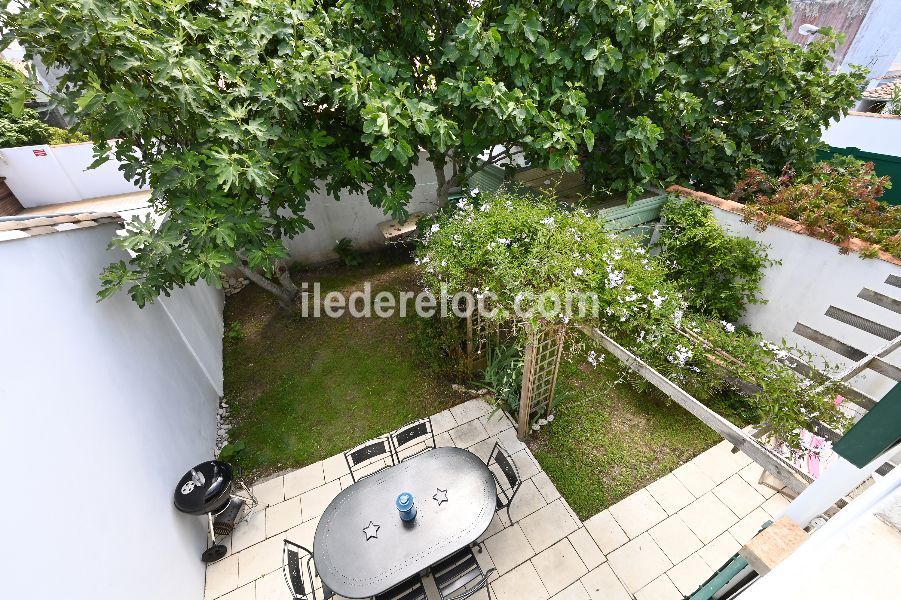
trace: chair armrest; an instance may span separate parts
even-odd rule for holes
[[[481,576],[476,585],[460,594],[447,599],[448,600],[465,600],[476,594],[487,586],[489,577],[497,569],[491,568]]]

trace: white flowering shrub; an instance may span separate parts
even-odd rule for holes
[[[524,318],[529,322],[568,322],[574,318],[596,326],[703,401],[726,388],[738,389],[765,417],[777,438],[793,446],[800,444],[799,434],[814,418],[840,431],[846,422],[834,402],[836,386],[829,380],[812,385],[780,360],[799,355],[796,349],[764,343],[761,338],[726,322],[691,313],[685,298],[670,280],[665,262],[651,255],[634,239],[610,235],[599,218],[579,209],[567,211],[551,200],[502,192],[496,195],[471,195],[420,227],[422,242],[416,253],[425,287],[436,291],[444,287],[448,294],[470,292],[478,296],[490,296],[493,313],[482,317],[504,322],[523,318],[517,308],[524,297],[533,298],[540,309]],[[591,297],[594,309],[579,317],[549,299]],[[589,353],[592,365],[604,357]]]

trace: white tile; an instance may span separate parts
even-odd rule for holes
[[[477,420],[473,420],[460,425],[449,431],[449,433],[456,446],[462,448],[467,448],[475,444],[488,438],[489,435],[484,426]]]
[[[777,493],[763,503],[761,506],[772,518],[775,521],[784,509],[787,508],[791,501],[789,500],[781,494]]]
[[[631,596],[626,590],[622,583],[617,577],[609,565],[605,563],[595,569],[579,579],[592,600],[632,600]]]
[[[510,517],[514,523],[542,508],[547,505],[547,503],[532,480],[530,479],[523,482],[513,499],[510,506]]]
[[[713,489],[716,485],[714,481],[699,468],[692,460],[673,470],[672,474],[683,483],[693,496],[699,497]]]
[[[206,575],[205,596],[206,600],[212,600],[238,588],[238,555],[233,554],[206,566]]]
[[[628,537],[610,513],[609,510],[605,510],[584,522],[585,527],[589,532],[601,550],[606,554],[608,554],[628,541]]]
[[[511,457],[515,465],[521,479],[525,480],[531,478],[541,472],[541,467],[528,448],[512,453]]]
[[[484,400],[474,399],[453,407],[450,410],[457,423],[462,424],[480,417],[487,414],[491,411],[491,407]]]
[[[303,520],[306,521],[321,515],[331,501],[342,490],[339,481],[333,481],[324,485],[309,491],[300,496],[300,502]]]
[[[238,552],[252,545],[264,540],[266,536],[266,509],[260,504],[249,516],[247,520],[237,523],[234,530],[231,535],[231,548],[232,552]]]
[[[557,594],[578,580],[582,575],[586,574],[588,570],[573,547],[569,540],[564,539],[536,555],[531,561],[547,591],[551,595]]]
[[[251,583],[229,593],[221,597],[221,600],[256,600],[255,585]]]
[[[758,494],[740,475],[734,474],[714,489],[713,493],[728,507],[739,517],[744,517],[765,502],[765,498]]]
[[[534,513],[522,519],[519,524],[529,541],[533,549],[537,552],[549,547],[570,534],[579,527],[579,523],[573,518],[561,499],[554,502]]]
[[[676,564],[702,547],[702,543],[681,519],[678,515],[673,515],[649,530],[649,533],[673,564]]]
[[[572,544],[582,561],[589,570],[593,569],[604,562],[606,558],[593,539],[585,527],[581,527],[574,532],[567,538]]]
[[[479,457],[483,462],[487,463],[495,445],[498,441],[495,436],[492,436],[467,448],[467,450]]]
[[[706,581],[713,573],[709,566],[695,553],[665,573],[676,586],[680,592],[686,596],[694,593],[700,585]]]
[[[647,490],[662,508],[670,515],[674,514],[686,506],[696,498],[688,489],[674,474],[671,473],[647,486]]]
[[[641,489],[610,507],[610,512],[631,540],[666,518],[667,514],[654,499],[646,489]]]
[[[281,567],[284,542],[282,536],[277,536],[254,545],[237,554],[238,560],[238,585],[243,586]]]
[[[284,482],[285,498],[292,498],[324,484],[325,480],[322,462],[318,462],[288,473],[284,477]]]
[[[532,477],[532,480],[545,500],[545,501],[549,503],[561,497],[559,492],[556,487],[545,472],[542,471]]]
[[[514,425],[512,421],[503,410],[498,410],[478,418],[490,435],[496,435],[507,429],[511,428]]]
[[[764,471],[762,467],[756,463],[751,463],[739,471],[739,475],[746,481],[762,496],[768,499],[779,491],[767,485],[760,483],[760,479]]]
[[[537,600],[545,600],[550,597],[534,567],[530,562],[526,562],[507,574],[502,576],[491,584],[493,592],[492,597],[498,600],[522,600],[526,598]]]
[[[345,456],[341,453],[324,460],[322,464],[325,482],[330,482],[350,473]]]
[[[673,566],[671,562],[648,533],[644,533],[608,555],[608,563],[630,593],[634,593],[648,584]]]
[[[659,577],[636,593],[635,596],[636,600],[683,600],[683,596],[669,578],[664,574]]]
[[[489,554],[497,569],[499,574],[503,575],[518,565],[528,560],[535,554],[524,533],[518,525],[514,525],[505,529],[488,539],[483,545],[485,549]]]
[[[314,543],[315,532],[320,519],[316,518],[294,527],[278,537],[283,539],[287,539],[294,543],[306,548],[312,550]]]
[[[285,580],[282,570],[278,569],[255,581],[257,600],[294,600]]]
[[[271,537],[288,530],[302,522],[301,503],[299,498],[296,497],[278,504],[272,505],[266,508],[266,537]]]
[[[691,461],[696,466],[717,484],[721,483],[740,470],[743,465],[738,465],[726,446],[719,444],[702,453]]]
[[[457,425],[457,423],[450,410],[445,410],[434,415],[430,418],[432,429],[435,435],[448,431]]]
[[[691,504],[677,513],[688,526],[703,543],[708,543],[737,522],[739,518],[710,491],[696,500]]]
[[[436,435],[435,442],[436,440],[436,447],[456,447],[453,441],[448,432],[443,432],[443,433]]]
[[[737,523],[728,529],[729,533],[741,544],[745,544],[751,540],[760,530],[764,523],[772,520],[771,516],[762,508],[757,508],[748,515],[744,517]]]
[[[494,516],[487,530],[479,537],[479,543],[499,532],[510,525],[510,523],[505,510],[496,511]]]
[[[509,453],[514,453],[526,449],[526,445],[518,438],[515,427],[504,431],[496,435],[502,447]]]
[[[728,560],[742,547],[728,531],[722,534],[701,549],[697,553],[705,562],[712,571],[719,570],[724,564]]]
[[[577,581],[558,594],[553,596],[552,600],[591,600],[589,595],[581,581]]]
[[[262,508],[263,507],[273,504],[281,503],[285,498],[284,491],[284,482],[282,476],[277,476],[267,481],[254,485],[251,490]]]

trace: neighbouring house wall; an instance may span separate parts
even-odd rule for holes
[[[204,520],[177,512],[172,503],[174,485],[192,465],[211,458],[215,441],[217,404],[221,387],[221,292],[200,286],[186,292],[176,291],[171,298],[139,310],[125,293],[97,303],[98,273],[107,263],[124,257],[105,249],[117,226],[111,224],[0,243],[0,314],[4,315],[0,348],[0,455],[6,457],[4,476],[9,503],[0,546],[0,597],[33,600],[61,597],[73,600],[198,600],[204,596],[204,569],[198,555],[206,546]]]
[[[810,24],[819,27],[830,27],[845,34],[845,40],[836,48],[835,57],[832,64],[833,68],[842,63],[874,0],[792,0],[790,4],[791,8],[791,24],[785,35],[792,41],[803,46],[811,41],[811,36],[799,34],[799,27],[804,24]]]
[[[824,358],[829,363],[849,369],[855,362],[794,332],[798,322],[866,353],[876,353],[889,344],[888,340],[827,316],[826,311],[833,306],[901,332],[901,314],[868,301],[858,296],[865,288],[901,302],[901,289],[886,282],[890,275],[901,276],[901,266],[879,259],[861,259],[858,253],[840,254],[838,246],[772,225],[762,232],[755,230],[754,224],[741,222],[740,215],[713,206],[714,215],[732,234],[745,236],[769,245],[768,253],[771,258],[781,260],[782,264],[768,268],[763,279],[761,296],[769,300],[766,304],[750,305],[742,321],[772,341],[785,340]],[[871,370],[867,370],[851,381],[855,387],[878,400],[897,382]],[[901,350],[896,350],[884,360],[901,368]]]
[[[901,117],[869,113],[860,113],[852,112],[841,120],[831,122],[828,128],[823,131],[822,141],[833,147],[842,148],[857,148],[863,151],[901,157]],[[895,185],[901,186],[901,181]]]
[[[7,177],[7,183],[25,208],[77,201],[98,197],[136,192],[142,189],[129,182],[118,170],[119,162],[111,160],[95,169],[86,170],[93,161],[93,146],[90,142],[49,146],[45,145],[0,149],[0,176]]]
[[[315,263],[327,261],[336,258],[333,248],[338,240],[345,237],[351,239],[356,249],[371,250],[386,243],[377,224],[392,218],[383,211],[369,204],[365,194],[352,194],[344,192],[339,202],[324,193],[312,194],[304,215],[313,223],[315,229],[303,232],[291,240],[286,240],[287,247],[293,258],[302,262]],[[433,166],[421,152],[419,163],[412,170],[416,183],[408,207],[409,212],[434,212],[437,208],[436,198],[437,182]]]

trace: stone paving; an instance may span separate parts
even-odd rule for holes
[[[431,417],[437,445],[466,448],[485,460],[497,440],[511,454],[524,481],[511,506],[512,524],[504,511],[499,511],[481,540],[484,550],[476,555],[484,570],[497,568],[491,579],[491,597],[497,600],[678,600],[691,593],[758,531],[759,527],[789,503],[786,497],[757,482],[762,470],[742,453],[733,454],[725,441],[583,523],[576,516],[525,445],[517,439],[511,420],[501,413],[490,415],[490,407],[482,400],[473,400]],[[332,498],[352,482],[342,453],[320,462],[258,484],[252,488],[261,505],[246,523],[241,523],[225,542],[230,554],[207,568],[205,600],[289,600],[290,596],[281,569],[283,540],[287,538],[311,549],[317,522]],[[438,598],[433,582],[425,580],[430,599]],[[485,590],[473,600],[488,600]]]

